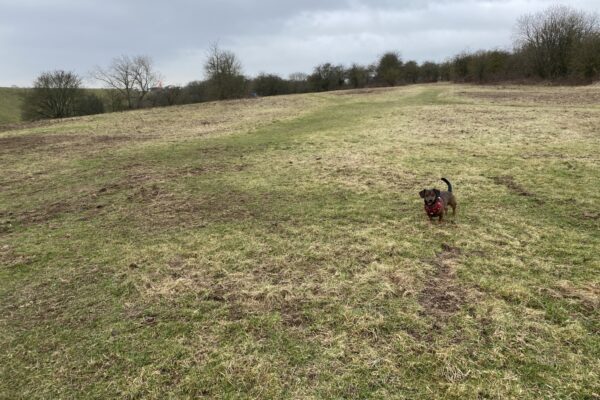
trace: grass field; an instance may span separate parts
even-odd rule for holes
[[[0,87],[0,125],[15,123],[21,121],[21,105],[27,89],[13,88],[8,88]]]
[[[135,399],[199,398],[592,399],[600,398],[600,190],[600,88],[484,87],[452,85],[431,85],[382,90],[370,90],[278,97],[111,114],[32,124],[0,133],[0,399],[116,398]],[[442,224],[429,224],[417,193],[424,187],[442,187],[441,175],[452,181],[459,204],[457,217]]]

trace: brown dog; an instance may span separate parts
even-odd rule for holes
[[[448,185],[448,191],[441,191],[437,189],[424,189],[419,193],[420,197],[424,199],[424,208],[431,222],[433,218],[438,217],[440,222],[442,221],[444,217],[448,212],[448,206],[451,206],[453,211],[453,217],[456,213],[457,202],[452,190],[452,184],[445,178],[440,178]]]

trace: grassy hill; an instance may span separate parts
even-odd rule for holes
[[[598,88],[485,87],[432,85],[383,90],[370,90],[278,97],[109,114],[38,124],[0,133],[0,398],[329,398],[592,399],[600,394],[599,258],[600,113]],[[442,187],[441,175],[452,180],[459,203],[457,216],[442,224],[429,223],[417,193],[424,187]]]
[[[28,89],[14,88],[8,88],[0,87],[0,125],[4,124],[13,123],[21,121],[21,104],[27,90]]]

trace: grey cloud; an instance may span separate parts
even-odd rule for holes
[[[71,0],[28,0],[14,1],[0,0],[0,85],[27,85],[42,71],[59,68],[73,70],[83,75],[97,65],[107,65],[113,57],[123,54],[146,54],[152,57],[169,82],[181,83],[202,78],[202,66],[207,46],[215,40],[240,55],[246,73],[252,75],[261,71],[285,74],[297,71],[309,72],[316,63],[327,61],[347,64],[351,62],[369,63],[386,50],[399,50],[405,58],[442,60],[464,49],[510,47],[512,28],[517,17],[524,13],[540,10],[553,3],[545,0],[478,1],[474,0],[427,0],[423,1],[361,0],[323,1],[314,0],[282,1],[207,0],[203,1],[181,0],[165,1]],[[597,8],[595,0],[578,0],[568,3],[591,12]]]

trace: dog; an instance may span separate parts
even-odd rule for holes
[[[443,218],[448,212],[448,206],[452,207],[453,217],[456,213],[457,202],[453,192],[452,184],[445,178],[440,178],[448,185],[448,191],[441,191],[437,189],[424,189],[419,192],[420,197],[424,199],[424,206],[425,210],[431,222],[435,217],[439,217],[439,222],[442,222]]]

